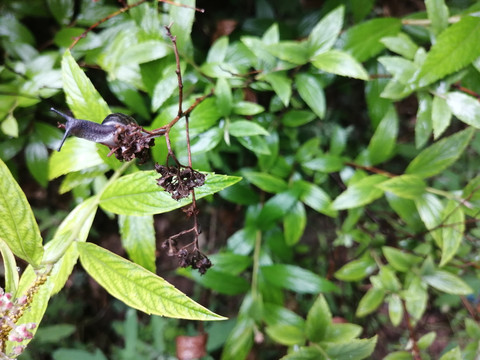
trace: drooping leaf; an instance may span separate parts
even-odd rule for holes
[[[468,128],[437,142],[425,149],[411,161],[404,173],[413,174],[423,178],[429,177],[438,174],[456,161],[461,155],[473,136],[474,130],[473,128]]]
[[[415,125],[415,146],[418,148],[422,148],[427,142],[431,135],[432,129],[432,96],[425,92],[418,92],[418,100],[419,104],[417,113],[417,117]]]
[[[171,198],[170,194],[166,193],[162,188],[158,186],[156,180],[161,176],[155,171],[143,171],[124,176],[113,182],[106,188],[100,199],[100,206],[106,210],[118,214],[140,216],[167,212],[184,206],[191,202],[191,198],[185,198],[178,201]],[[205,184],[195,190],[196,198],[198,199],[214,193],[234,184],[240,180],[240,177],[211,174],[206,177]]]
[[[477,46],[480,41],[480,18],[475,16],[463,16],[459,22],[452,25],[440,34],[428,54],[415,81],[421,86],[426,86],[448,75],[461,69],[473,61],[480,56],[480,48]]]
[[[446,265],[453,257],[457,253],[464,235],[465,227],[465,216],[464,212],[457,202],[450,200],[447,204],[444,210],[441,235],[442,241],[441,245],[442,253],[440,264],[440,266]]]
[[[149,314],[153,314],[176,318],[196,320],[221,320],[225,318],[215,314],[192,300],[163,279],[140,266],[131,262],[92,243],[77,243],[81,263],[88,273],[113,296],[130,306]]]
[[[229,116],[231,112],[233,104],[232,103],[232,91],[229,83],[226,78],[220,76],[217,81],[215,88],[216,104],[219,111],[222,116],[225,117]]]
[[[388,308],[389,316],[390,320],[394,326],[398,326],[403,318],[403,308],[402,301],[398,295],[396,294],[391,294],[391,295],[388,301]]]
[[[43,255],[42,240],[38,226],[30,206],[23,191],[13,177],[5,163],[0,160],[0,215],[0,237],[8,246],[14,254],[33,266],[38,265]]]

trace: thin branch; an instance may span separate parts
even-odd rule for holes
[[[422,360],[416,337],[415,330],[411,322],[410,314],[409,314],[407,310],[405,301],[403,299],[402,301],[402,306],[403,306],[405,322],[406,322],[410,340],[412,343],[412,351],[411,349],[412,355],[414,360]]]

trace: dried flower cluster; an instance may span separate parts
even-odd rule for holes
[[[173,199],[178,200],[187,197],[194,188],[202,186],[205,182],[205,175],[189,167],[179,166],[180,167],[170,166],[165,166],[157,164],[155,166],[156,171],[161,174],[161,178],[157,179],[157,184],[166,190],[166,192],[170,193]]]
[[[115,154],[116,158],[121,161],[130,161],[136,158],[139,159],[139,164],[145,163],[149,156],[149,152],[148,149],[154,145],[154,139],[144,132],[142,127],[134,123],[132,123],[125,125],[116,125],[116,131],[114,136],[114,140],[117,145],[116,147],[111,147],[111,152],[107,155]]]
[[[170,256],[176,256],[179,262],[179,266],[184,268],[190,266],[194,269],[198,270],[201,275],[205,274],[208,269],[212,266],[212,264],[208,257],[204,254],[195,246],[195,242],[193,242],[184,247],[178,249],[176,240],[174,238],[170,238],[163,242],[162,247],[163,248],[168,250],[167,254]],[[193,248],[190,250],[187,248]]]

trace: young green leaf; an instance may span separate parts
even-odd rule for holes
[[[269,83],[272,87],[274,91],[281,100],[285,107],[288,107],[290,100],[292,92],[292,81],[290,77],[288,77],[285,71],[280,72],[278,71],[276,72],[270,72],[264,76],[265,81]]]
[[[401,175],[390,179],[377,185],[381,189],[386,192],[390,192],[394,194],[399,197],[415,200],[424,193],[426,188],[426,184],[423,179],[417,176],[413,175]]]
[[[307,217],[306,213],[305,208],[302,202],[297,202],[284,217],[283,222],[284,230],[285,242],[287,246],[292,246],[296,244],[300,239],[304,232],[306,225],[307,221]]]
[[[276,325],[267,326],[265,330],[268,336],[273,340],[283,345],[289,346],[298,345],[304,344],[306,340],[305,337],[304,330],[295,326],[291,325],[280,324]]]
[[[391,295],[388,300],[388,308],[389,316],[390,320],[394,326],[398,326],[403,318],[403,310],[402,301],[398,295],[396,294],[391,294]]]
[[[100,206],[106,210],[118,214],[140,216],[167,212],[185,206],[191,202],[191,198],[185,198],[178,201],[171,198],[170,194],[166,193],[162,188],[158,186],[156,180],[161,176],[155,171],[142,171],[121,177],[107,186],[100,199]],[[241,178],[232,176],[209,174],[206,178],[205,184],[201,187],[195,190],[196,198],[198,199],[217,192],[238,182]]]
[[[349,54],[345,52],[337,50],[329,50],[329,51],[316,55],[312,60],[312,64],[319,69],[334,74],[365,80],[369,80],[369,75],[360,63],[353,57]]]
[[[323,189],[316,185],[302,180],[298,180],[300,181],[295,182],[294,187],[298,187],[300,191],[300,200],[304,203],[318,212],[322,213],[328,216],[335,217],[337,212],[331,208],[332,201],[329,196]]]
[[[169,12],[169,21],[171,24],[171,31],[175,36],[179,52],[188,56],[192,56],[193,48],[191,38],[192,28],[195,16],[195,0],[185,0],[181,3],[185,6],[171,6]]]
[[[218,38],[215,42],[210,48],[208,52],[206,62],[209,63],[220,63],[224,61],[227,53],[229,43],[229,39],[227,36],[223,36],[219,38]]]
[[[448,25],[449,10],[444,1],[445,0],[426,0],[425,3],[426,8],[428,17],[431,22],[431,26],[430,28],[434,36],[436,36],[442,32]]]
[[[155,263],[156,256],[155,255],[155,233],[152,216],[130,216],[120,215],[118,219],[122,243],[131,260],[148,270],[155,273],[156,266]]]
[[[412,80],[420,86],[426,86],[448,75],[461,69],[473,61],[480,56],[480,48],[478,45],[480,42],[480,18],[475,16],[465,16],[457,23],[452,25],[444,31],[438,36],[437,40],[430,50],[425,60],[417,77]]]
[[[383,246],[382,249],[384,255],[387,260],[389,265],[390,265],[396,270],[402,272],[407,272],[415,265],[421,262],[422,258],[418,256],[412,254],[406,253],[398,249],[387,246]]]
[[[333,201],[332,206],[334,210],[341,210],[359,207],[370,203],[379,198],[383,195],[383,191],[376,186],[387,179],[387,177],[380,175],[371,175],[360,180],[348,186],[346,190],[343,192]]]
[[[415,146],[418,148],[422,148],[427,142],[431,135],[432,129],[432,96],[425,92],[418,92],[418,100],[419,104],[417,113],[417,117],[415,125]]]
[[[295,85],[301,98],[320,119],[324,118],[326,110],[326,103],[324,91],[320,79],[315,75],[307,73],[300,72],[294,77]]]
[[[130,306],[146,313],[170,317],[197,320],[224,320],[222,316],[217,315],[192,300],[163,279],[140,266],[131,262],[92,243],[77,243],[81,263],[87,272],[113,296]]]
[[[231,122],[228,126],[228,130],[231,135],[238,137],[261,135],[265,136],[269,135],[268,131],[260,125],[255,122],[246,120],[236,120],[238,121]]]
[[[332,315],[329,308],[324,296],[320,295],[316,300],[309,311],[307,317],[305,326],[305,330],[308,340],[314,342],[318,342],[323,341],[331,324],[332,319]]]
[[[425,178],[430,177],[439,173],[444,170],[456,161],[460,156],[470,141],[474,133],[474,128],[468,128],[437,142],[425,149],[411,161],[406,170],[405,173],[410,174],[414,174],[420,177]]]
[[[451,92],[446,94],[446,102],[449,108],[454,115],[463,122],[476,128],[480,128],[480,104],[478,100],[470,96],[463,93],[457,92]]]
[[[439,360],[455,360],[462,359],[462,353],[459,347],[457,345],[456,347],[450,350],[443,354]]]
[[[446,100],[442,97],[438,96],[434,96],[432,103],[432,125],[434,137],[435,141],[440,137],[450,124],[452,116],[452,113],[450,109]]]
[[[361,299],[357,308],[356,313],[356,317],[363,317],[371,313],[377,309],[383,301],[385,296],[385,291],[382,289],[370,288],[367,292]]]
[[[418,339],[418,343],[419,349],[425,350],[426,349],[432,344],[436,337],[436,332],[434,331],[432,331],[424,335]]]
[[[235,326],[229,335],[224,345],[221,357],[221,360],[243,360],[247,358],[249,352],[253,345],[253,340],[254,330],[256,326],[253,319],[247,317],[243,318],[239,318],[237,321]]]
[[[342,5],[331,11],[318,22],[312,30],[308,38],[307,44],[310,56],[312,56],[330,50],[334,44],[340,32],[343,25],[344,13],[345,7]]]
[[[428,275],[424,275],[422,278],[427,284],[441,291],[449,294],[462,295],[467,295],[472,293],[473,291],[470,286],[465,283],[462,279],[455,275],[449,272],[442,270],[435,270],[433,274]]]
[[[232,101],[232,91],[229,83],[226,78],[220,76],[217,81],[215,88],[216,102],[217,107],[220,113],[224,117],[228,117],[230,114],[233,106]]]
[[[398,117],[394,107],[389,107],[389,109],[378,125],[371,139],[367,149],[369,156],[370,164],[375,165],[383,162],[389,159],[394,154],[394,150],[398,133]]]
[[[334,275],[337,279],[344,281],[357,281],[361,280],[371,274],[377,269],[374,259],[369,256],[362,256],[361,258],[349,262],[336,271]]]
[[[280,59],[291,63],[297,65],[305,65],[308,61],[309,55],[308,50],[303,42],[291,41],[281,41],[281,42],[273,44],[268,45],[266,48],[271,54]]]
[[[377,340],[377,336],[369,339],[356,339],[352,340],[347,343],[331,343],[326,346],[326,350],[329,359],[352,359],[359,360],[367,358],[372,354],[375,348]]]
[[[241,101],[234,103],[233,110],[234,114],[249,116],[256,115],[260,113],[264,112],[264,108],[260,105],[259,104],[247,101]]]
[[[38,226],[30,206],[23,191],[13,177],[5,163],[0,160],[0,215],[0,237],[8,246],[15,255],[32,265],[38,265],[43,255],[42,240]]]
[[[390,37],[392,36],[385,37],[380,40],[389,50],[394,52],[406,58],[406,59],[413,60],[416,53],[418,49],[418,45],[412,41],[410,37],[404,33],[400,32],[396,36]]]
[[[465,213],[456,201],[450,200],[445,208],[443,212],[443,219],[441,233],[442,242],[441,244],[442,254],[440,263],[440,267],[446,265],[453,257],[457,252],[462,241],[465,229]]]

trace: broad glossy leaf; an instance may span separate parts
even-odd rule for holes
[[[175,63],[165,67],[162,72],[162,75],[155,84],[153,89],[153,93],[151,99],[151,110],[154,112],[158,110],[172,95],[176,90],[178,86],[178,78],[176,72],[175,73],[176,67]]]
[[[446,5],[444,0],[426,0],[425,3],[426,8],[428,17],[431,22],[431,26],[430,29],[432,33],[436,36],[442,32],[448,26],[448,22],[449,12],[448,8]]]
[[[293,109],[286,112],[283,116],[281,120],[284,125],[290,127],[298,127],[308,123],[312,121],[316,118],[316,114],[310,111],[302,110],[297,110]]]
[[[61,25],[68,25],[72,16],[74,12],[74,7],[75,5],[73,0],[48,0],[47,2],[49,9],[57,22]]]
[[[404,252],[398,249],[387,246],[383,246],[382,249],[384,255],[387,260],[389,265],[390,265],[396,270],[402,272],[407,272],[411,270],[413,266],[421,262],[422,258],[418,256]]]
[[[190,197],[177,201],[171,198],[170,194],[166,193],[162,188],[158,186],[156,180],[161,176],[155,171],[142,171],[121,177],[107,186],[100,199],[100,206],[104,209],[117,214],[141,216],[167,212],[185,206],[191,202]],[[231,176],[209,174],[206,178],[205,184],[202,187],[195,189],[195,195],[197,199],[210,195],[238,182],[242,178]]]
[[[450,124],[452,116],[452,113],[449,107],[445,98],[438,96],[434,96],[432,103],[432,125],[434,137],[435,140],[439,138],[444,132]]]
[[[38,265],[43,255],[42,240],[38,226],[30,206],[23,191],[13,177],[5,163],[0,160],[0,215],[0,237],[8,246],[15,255],[32,265]]]
[[[265,330],[268,336],[276,342],[287,346],[291,346],[300,344],[304,344],[306,340],[303,329],[292,325],[279,324],[281,325],[277,325],[267,326]]]
[[[324,296],[320,295],[316,300],[309,311],[307,317],[305,325],[305,331],[307,338],[311,341],[316,342],[323,341],[331,324],[332,319],[332,315],[329,308]]]
[[[267,173],[261,172],[246,171],[241,174],[248,180],[248,181],[262,190],[268,192],[272,193],[276,193],[281,192],[286,190],[288,186],[286,182],[282,179],[273,175]]]
[[[439,360],[455,360],[462,359],[462,353],[458,345],[456,347],[448,351],[441,356]]]
[[[291,41],[282,41],[275,44],[271,44],[266,48],[271,54],[280,59],[291,63],[297,65],[303,65],[307,63],[309,56],[309,52],[307,48],[303,42]]]
[[[235,103],[233,108],[233,112],[239,115],[243,115],[247,116],[256,115],[260,113],[264,112],[264,108],[260,105],[259,104],[247,101],[240,101]]]
[[[326,103],[325,96],[322,84],[318,76],[309,73],[299,72],[295,77],[295,83],[297,90],[299,94],[302,99],[319,118],[323,119],[325,115],[326,109]]]
[[[264,303],[263,310],[264,321],[269,325],[273,325],[284,324],[293,325],[300,328],[305,328],[305,320],[300,316],[291,310],[283,306],[271,303]]]
[[[384,299],[385,295],[385,291],[382,289],[370,288],[367,292],[361,299],[358,305],[356,312],[356,316],[363,317],[371,313],[377,309],[382,303]]]
[[[219,253],[208,255],[211,261],[214,265],[216,270],[233,275],[238,275],[247,269],[252,263],[252,257],[244,255],[236,254],[229,252]]]
[[[426,58],[416,79],[413,79],[421,86],[426,86],[448,75],[461,69],[473,61],[480,56],[480,48],[478,44],[480,41],[480,18],[475,16],[463,16],[459,22],[452,25],[440,34],[428,53]]]
[[[149,40],[145,41],[139,42],[125,49],[124,50],[119,59],[120,64],[123,62],[133,64],[140,64],[156,60],[164,57],[169,54],[172,50],[170,44],[163,41],[155,40]]]
[[[333,202],[332,207],[336,210],[341,210],[359,207],[370,203],[379,198],[383,195],[383,191],[376,186],[387,179],[387,177],[380,175],[371,175],[360,180],[348,186],[346,190],[339,195]]]
[[[371,165],[375,165],[383,162],[389,159],[394,154],[394,150],[398,133],[398,117],[394,107],[389,107],[389,109],[378,125],[371,139],[367,149]]]
[[[156,267],[155,262],[156,258],[155,253],[156,249],[155,238],[155,232],[153,224],[153,218],[151,215],[147,216],[129,216],[121,215],[119,218],[119,228],[121,236],[122,244],[130,258],[134,262],[140,265],[151,272],[155,273]]]
[[[231,135],[238,137],[248,136],[261,135],[265,136],[269,135],[268,131],[260,125],[255,122],[246,120],[236,120],[238,121],[231,122],[228,126],[228,130]]]
[[[271,265],[261,266],[260,270],[267,282],[275,286],[286,289],[303,294],[316,294],[320,292],[330,292],[338,290],[334,284],[310,271],[298,266],[279,264]]]
[[[305,208],[302,202],[297,202],[284,217],[283,222],[285,240],[286,246],[292,246],[296,244],[300,239],[304,232],[306,225],[307,221],[307,217],[306,213]]]
[[[376,264],[373,258],[367,255],[365,255],[358,259],[350,261],[335,272],[334,276],[338,279],[344,281],[358,281],[364,278],[373,273],[377,268]]]
[[[192,56],[192,52],[193,50],[190,36],[192,32],[192,28],[195,16],[195,0],[183,0],[182,4],[186,6],[171,6],[169,12],[169,21],[172,24],[171,29],[172,34],[176,37],[179,52],[188,56]]]
[[[418,321],[423,315],[427,306],[427,302],[429,297],[427,291],[427,287],[425,283],[419,277],[415,275],[412,280],[407,290],[402,293],[402,297],[405,299],[407,311],[412,317]]]
[[[343,25],[344,13],[345,7],[342,5],[331,11],[318,22],[312,30],[308,38],[307,44],[310,55],[311,56],[330,50],[334,44],[340,32]]]
[[[444,170],[456,161],[463,152],[470,141],[474,133],[474,128],[468,128],[437,142],[425,149],[411,161],[404,173],[413,174],[423,178],[429,177],[437,174]]]
[[[299,188],[301,193],[300,196],[300,200],[304,203],[318,212],[322,213],[328,216],[335,217],[337,212],[331,208],[332,201],[329,196],[323,189],[316,185],[312,183],[305,181],[301,180],[296,182],[294,186]]]
[[[208,52],[206,62],[209,63],[219,63],[223,62],[227,53],[229,43],[229,39],[227,36],[223,36],[219,38],[218,38],[215,42],[210,48]]]
[[[353,57],[349,54],[345,52],[337,50],[331,50],[317,55],[312,59],[312,64],[319,69],[329,73],[365,80],[369,78],[368,74],[361,64]]]
[[[418,176],[412,175],[400,175],[383,182],[377,186],[384,191],[392,193],[399,197],[414,200],[416,199],[424,193],[426,188],[426,184],[424,180]]]
[[[265,203],[261,210],[257,220],[257,226],[261,229],[265,229],[271,226],[273,222],[278,220],[288,214],[295,205],[298,199],[297,193],[293,189],[288,189],[288,190],[278,193],[269,199]]]
[[[394,52],[408,59],[412,60],[414,57],[418,49],[418,45],[412,41],[410,37],[404,33],[400,32],[395,36],[390,36],[382,38],[381,41],[389,50]]]
[[[285,107],[288,107],[290,100],[292,92],[292,82],[291,78],[287,74],[287,73],[283,71],[282,72],[276,71],[278,72],[273,72],[269,73],[264,76],[265,81],[269,83],[272,87],[274,91],[281,100]]]
[[[343,343],[347,341],[352,340],[356,338],[361,334],[363,330],[361,326],[355,324],[347,323],[332,323],[328,328],[325,336],[324,341],[329,342]]]
[[[415,144],[416,148],[422,148],[426,144],[429,139],[431,135],[432,129],[432,96],[425,92],[417,92],[418,100],[418,106],[417,117],[415,125]]]
[[[370,20],[349,28],[345,33],[340,36],[340,40],[344,43],[343,49],[353,55],[358,61],[363,62],[376,55],[384,49],[384,45],[379,41],[386,36],[394,36],[400,31],[401,25],[401,20],[394,18],[378,18],[376,19]]]
[[[476,128],[480,128],[480,104],[478,100],[470,96],[463,93],[457,92],[451,92],[446,94],[446,102],[451,112],[459,119],[465,123],[472,126]]]
[[[131,262],[92,243],[77,243],[81,263],[87,272],[103,287],[113,296],[130,306],[146,313],[170,317],[197,320],[221,320],[225,318],[215,314],[192,300],[163,279],[140,266]]]
[[[271,153],[267,143],[264,137],[257,135],[253,135],[255,136],[251,136],[237,137],[238,141],[246,148],[258,155],[271,155]]]
[[[372,354],[375,348],[377,340],[377,336],[369,339],[356,339],[352,340],[347,343],[330,344],[326,345],[326,350],[329,359],[352,359],[359,360],[367,358]]]
[[[449,294],[462,295],[467,295],[472,293],[474,291],[459,277],[449,272],[442,270],[435,270],[432,274],[428,275],[424,275],[422,278],[427,284],[441,291]]]
[[[223,117],[228,117],[230,114],[233,106],[232,101],[232,90],[226,78],[220,76],[217,81],[215,88],[216,104],[218,109],[220,113]]]

